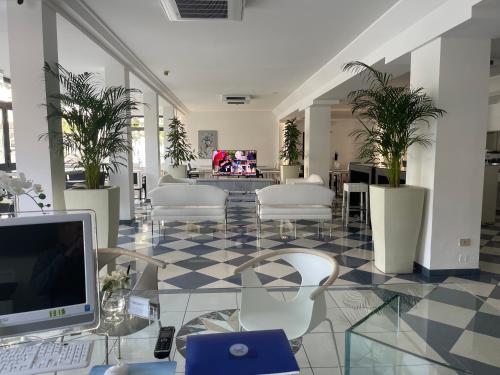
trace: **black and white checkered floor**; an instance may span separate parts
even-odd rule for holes
[[[119,246],[149,254],[168,263],[167,268],[159,272],[159,289],[173,292],[182,289],[197,289],[221,291],[221,287],[233,291],[240,283],[239,277],[233,275],[233,270],[239,265],[255,256],[281,248],[300,247],[319,249],[330,253],[335,256],[341,267],[340,275],[335,285],[350,290],[376,285],[383,289],[398,288],[398,284],[414,285],[417,289],[424,283],[434,282],[433,288],[420,291],[403,318],[431,347],[440,348],[440,355],[449,362],[464,366],[476,374],[500,374],[500,360],[496,354],[500,349],[500,218],[497,225],[483,227],[480,260],[481,271],[478,275],[463,277],[438,277],[430,280],[417,273],[408,275],[389,275],[381,273],[373,265],[373,248],[370,230],[355,220],[345,229],[338,214],[334,218],[331,235],[328,225],[318,236],[317,222],[298,221],[296,238],[291,223],[263,223],[261,239],[257,239],[254,206],[249,202],[232,202],[228,213],[229,224],[226,234],[220,224],[208,222],[192,224],[177,222],[165,223],[160,233],[156,227],[153,235],[147,207],[138,206],[137,219],[133,224],[120,226]],[[300,285],[300,277],[291,266],[281,261],[270,261],[262,264],[257,270],[262,282],[268,286],[284,287]],[[459,290],[450,283],[459,283],[466,290]]]
[[[228,228],[225,234],[222,225],[214,222],[204,222],[193,224],[178,222],[165,223],[160,232],[156,224],[154,234],[151,233],[151,223],[146,206],[138,206],[136,213],[137,219],[132,225],[120,225],[118,245],[131,250],[141,250],[168,263],[168,267],[160,272],[160,289],[230,288],[240,285],[239,277],[233,275],[234,268],[258,255],[284,248],[309,248],[325,251],[335,256],[340,266],[340,275],[335,285],[364,285],[421,282],[443,282],[456,279],[445,276],[434,277],[430,280],[417,273],[411,274],[384,274],[374,267],[371,229],[353,219],[347,228],[342,226],[340,215],[335,215],[330,233],[329,223],[318,235],[318,226],[316,222],[303,220],[297,222],[297,231],[295,235],[292,223],[266,222],[262,223],[261,239],[257,238],[254,205],[250,202],[233,202],[230,206],[228,216]],[[483,227],[480,263],[481,271],[479,275],[468,276],[463,278],[484,283],[496,283],[500,281],[500,217],[498,225]],[[264,284],[270,286],[292,286],[300,284],[300,278],[293,268],[284,262],[263,262],[257,270]]]

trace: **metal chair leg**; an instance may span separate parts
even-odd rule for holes
[[[347,192],[347,196],[346,215],[345,225],[348,226],[349,221],[350,207],[350,194],[351,193]]]
[[[364,194],[362,191],[360,194],[360,220],[361,224],[363,222],[364,210],[365,209],[364,204]]]
[[[369,192],[366,192],[366,200],[365,198],[366,205],[366,209],[365,213],[366,215],[366,219],[365,223],[368,227],[369,211],[369,206],[370,208],[369,201]]]

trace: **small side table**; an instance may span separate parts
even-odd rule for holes
[[[284,331],[280,329],[278,330],[254,331],[216,334],[196,335],[188,336],[186,346],[186,358],[185,375],[215,375],[230,374],[247,375],[281,373],[292,374],[299,374],[299,368],[296,361]],[[248,348],[248,353],[240,358],[230,354],[229,349],[233,344],[245,344]]]

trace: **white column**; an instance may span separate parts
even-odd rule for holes
[[[422,125],[422,131],[434,139],[432,146],[427,148],[416,146],[409,151],[408,160],[407,183],[427,188],[422,231],[417,258],[417,262],[428,270],[457,269],[476,269],[479,265],[480,232],[486,136],[488,120],[488,96],[490,40],[480,39],[439,38],[413,52],[411,56],[411,86],[424,88],[433,99],[436,106],[447,111],[445,117],[430,122],[430,127]],[[461,247],[459,239],[465,239]],[[470,246],[466,243],[470,238]]]
[[[39,0],[33,0],[21,7],[14,1],[7,1],[9,50],[13,96],[14,133],[16,144],[16,166],[18,171],[25,173],[28,178],[43,186],[47,198],[44,202],[52,204],[54,209],[61,210],[65,208],[63,192],[65,187],[64,162],[62,153],[55,138],[61,134],[61,121],[53,119],[46,121],[47,109],[41,105],[46,103],[49,95],[59,93],[59,84],[53,77],[45,77],[42,69],[45,61],[51,64],[58,63],[57,35],[56,14]],[[37,210],[32,201],[21,199],[21,210]],[[49,141],[39,140],[40,135],[50,133]],[[60,103],[53,102],[56,106]]]
[[[158,94],[151,92],[146,92],[143,94],[144,110],[144,123],[145,145],[145,166],[146,184],[148,192],[156,187],[160,176],[159,133],[159,126],[158,117],[159,113],[158,106]]]
[[[169,144],[168,141],[167,137],[168,133],[168,124],[171,122],[169,121],[174,115],[174,108],[171,104],[167,103],[166,103],[163,108],[163,113],[164,135],[164,148],[165,149],[161,150],[161,155],[163,167],[164,171],[168,171],[168,166],[171,164],[170,159],[165,159],[164,156],[166,152],[166,150]]]
[[[304,154],[304,178],[312,174],[319,174],[327,184],[329,180],[330,152],[331,109],[331,105],[323,105],[315,104],[305,109],[305,124],[304,128],[305,134],[304,139],[305,143]]]
[[[129,221],[135,219],[134,193],[133,188],[133,165],[132,150],[123,155],[124,160],[122,161],[125,165],[116,173],[111,174],[110,179],[110,183],[120,187],[120,220]],[[121,86],[129,88],[130,86],[130,73],[123,65],[112,59],[108,59],[105,68],[105,82],[106,86]],[[126,136],[131,143],[131,133],[130,128],[126,135]]]

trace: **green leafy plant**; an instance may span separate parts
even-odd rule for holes
[[[431,138],[419,132],[419,122],[429,123],[429,119],[443,116],[447,112],[434,106],[431,98],[425,93],[423,88],[414,88],[393,86],[389,83],[393,78],[391,74],[381,72],[364,63],[357,61],[353,61],[344,65],[343,70],[361,74],[369,88],[351,91],[347,96],[352,106],[352,113],[357,116],[363,127],[350,133],[360,145],[359,154],[360,158],[374,163],[381,163],[388,168],[389,186],[398,188],[400,184],[401,163],[409,147],[416,144],[426,147],[431,144]]]
[[[280,157],[286,164],[290,166],[299,164],[299,159],[301,155],[300,148],[300,139],[301,133],[297,126],[296,122],[296,118],[286,120],[284,130],[284,136],[283,145],[280,151]]]
[[[45,62],[44,69],[48,75],[60,83],[63,92],[49,96],[48,104],[48,118],[55,118],[65,120],[67,129],[61,136],[54,139],[61,144],[60,149],[66,151],[68,155],[72,157],[73,168],[83,168],[85,172],[85,184],[88,189],[99,189],[101,172],[117,172],[125,163],[124,155],[132,148],[127,135],[129,129],[132,111],[137,110],[140,103],[132,98],[141,91],[118,86],[102,87],[95,73],[73,74],[58,64],[51,66]],[[60,102],[60,106],[54,105],[53,101]],[[41,136],[48,137],[49,133]]]
[[[175,116],[169,120],[167,139],[168,145],[164,158],[171,158],[174,167],[177,167],[184,162],[188,162],[196,159],[195,153],[187,137],[187,133],[184,126],[177,116]]]

